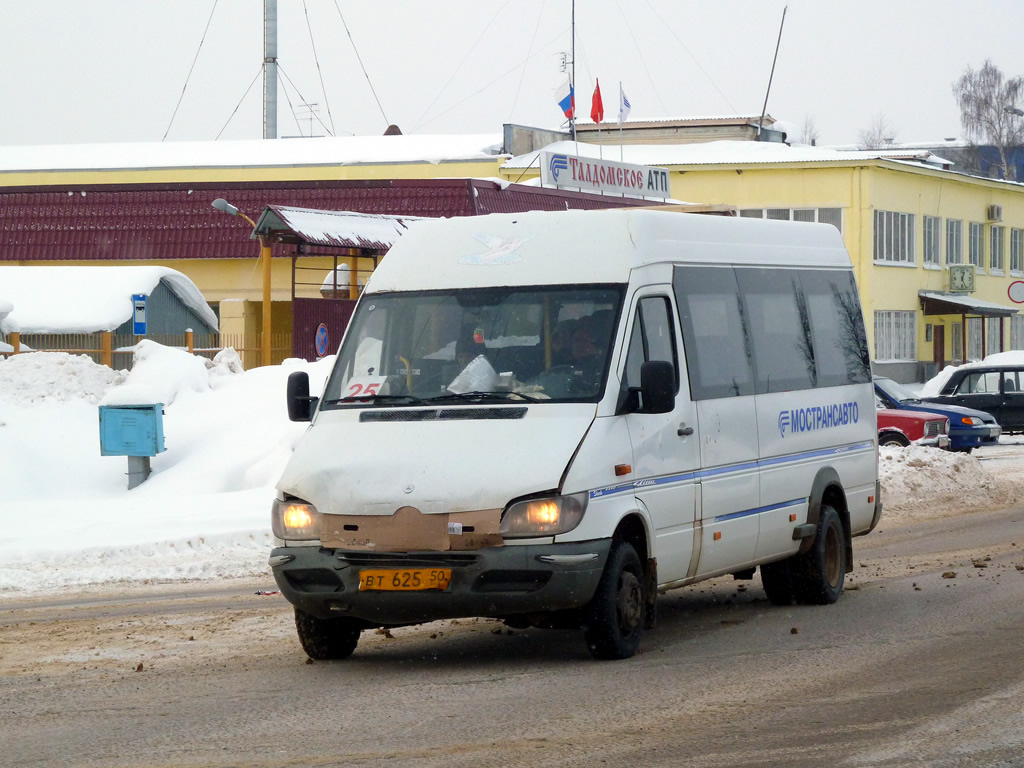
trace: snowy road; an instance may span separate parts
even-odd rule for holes
[[[93,766],[527,766],[871,766],[1024,765],[1024,632],[1024,507],[933,519],[884,521],[879,530],[855,541],[855,566],[847,592],[835,606],[777,608],[768,604],[758,583],[723,579],[670,593],[660,602],[659,629],[646,634],[637,658],[615,663],[592,662],[577,632],[512,631],[493,621],[450,621],[368,635],[346,662],[308,664],[294,637],[288,606],[277,596],[257,596],[270,582],[242,580],[216,588],[198,583],[9,599],[0,610],[0,715],[5,723],[0,765]]]

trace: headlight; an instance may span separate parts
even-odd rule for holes
[[[552,536],[568,532],[578,526],[586,509],[587,493],[571,495],[543,497],[516,502],[510,505],[502,517],[500,528],[501,535],[508,538],[525,537]]]
[[[320,515],[311,504],[294,499],[287,500],[275,499],[272,508],[272,530],[275,536],[284,540],[307,540],[318,539],[320,534]]]

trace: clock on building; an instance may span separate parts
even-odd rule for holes
[[[949,268],[949,278],[950,290],[957,291],[975,291],[975,269],[973,265],[951,265]]]

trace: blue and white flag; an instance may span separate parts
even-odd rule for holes
[[[629,114],[631,107],[630,103],[623,90],[620,81],[620,97],[619,102],[618,123],[620,124],[626,121]]]
[[[570,81],[567,79],[564,85],[557,91],[558,104],[566,118],[570,119],[574,118],[575,110],[574,89]]]

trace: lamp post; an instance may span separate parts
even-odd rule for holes
[[[257,235],[261,248],[262,272],[262,325],[263,329],[261,347],[261,365],[268,367],[271,363],[271,251],[269,240],[262,235]],[[234,206],[221,198],[212,201],[212,207],[220,211],[241,217],[255,229],[256,225],[254,221]]]
[[[1014,106],[1007,106],[1003,108],[1005,112],[1018,116],[1024,116],[1024,111]]]

